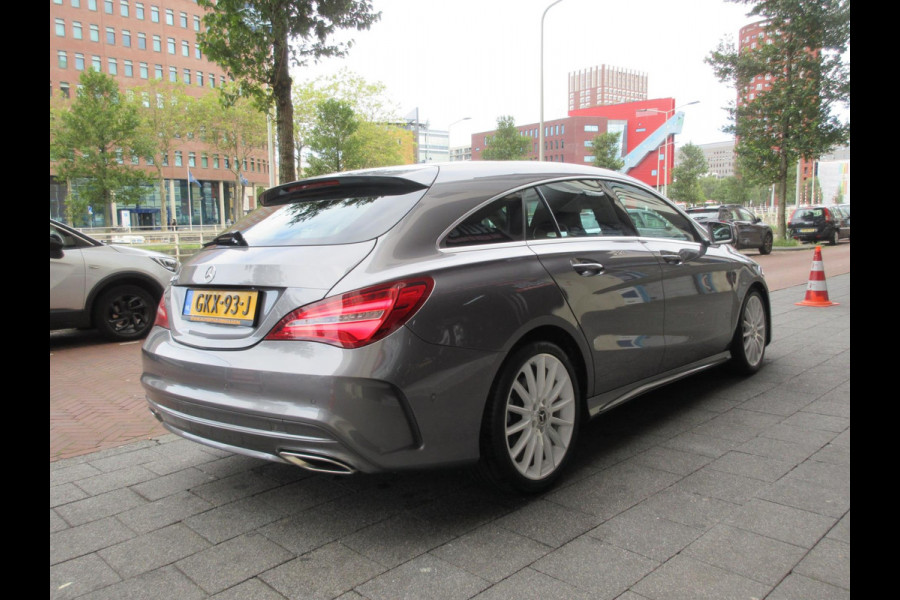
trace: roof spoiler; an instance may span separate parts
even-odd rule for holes
[[[390,169],[366,171],[355,174],[338,174],[301,180],[281,185],[265,191],[259,197],[259,205],[264,206],[276,206],[299,202],[310,199],[334,199],[358,197],[400,195],[428,188],[437,176],[438,168],[433,166],[419,167],[413,166],[407,169]]]

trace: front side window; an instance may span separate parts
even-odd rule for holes
[[[691,224],[691,221],[662,199],[643,189],[630,184],[618,182],[608,182],[609,186],[623,206],[637,229],[639,235],[645,237],[672,239],[697,242],[701,241],[696,230]]]

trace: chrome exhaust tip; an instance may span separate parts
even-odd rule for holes
[[[332,459],[319,456],[287,451],[282,451],[277,454],[283,459],[306,470],[321,473],[343,475],[349,475],[357,472],[354,468],[344,463]]]

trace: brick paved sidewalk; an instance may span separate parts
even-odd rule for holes
[[[138,439],[155,437],[167,432],[149,412],[140,382],[141,367],[140,360],[141,342],[118,344],[98,343],[96,336],[88,332],[59,332],[51,334],[50,359],[50,461],[78,456],[103,449],[112,448]]]

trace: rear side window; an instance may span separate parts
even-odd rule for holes
[[[240,231],[249,246],[282,246],[348,244],[373,239],[385,233],[404,217],[427,191],[423,189],[404,194],[377,196],[310,198],[301,201],[278,206],[269,206],[256,209],[233,226],[231,231]]]
[[[537,240],[550,238],[628,236],[636,235],[622,206],[607,194],[598,181],[585,180],[583,181],[564,181],[541,185],[537,189],[545,204],[534,204],[534,209],[529,208],[529,217],[528,235],[529,239]]]
[[[522,241],[524,221],[522,208],[523,204],[522,192],[517,192],[492,202],[471,214],[449,232],[440,246],[447,248],[454,248],[475,245]]]

